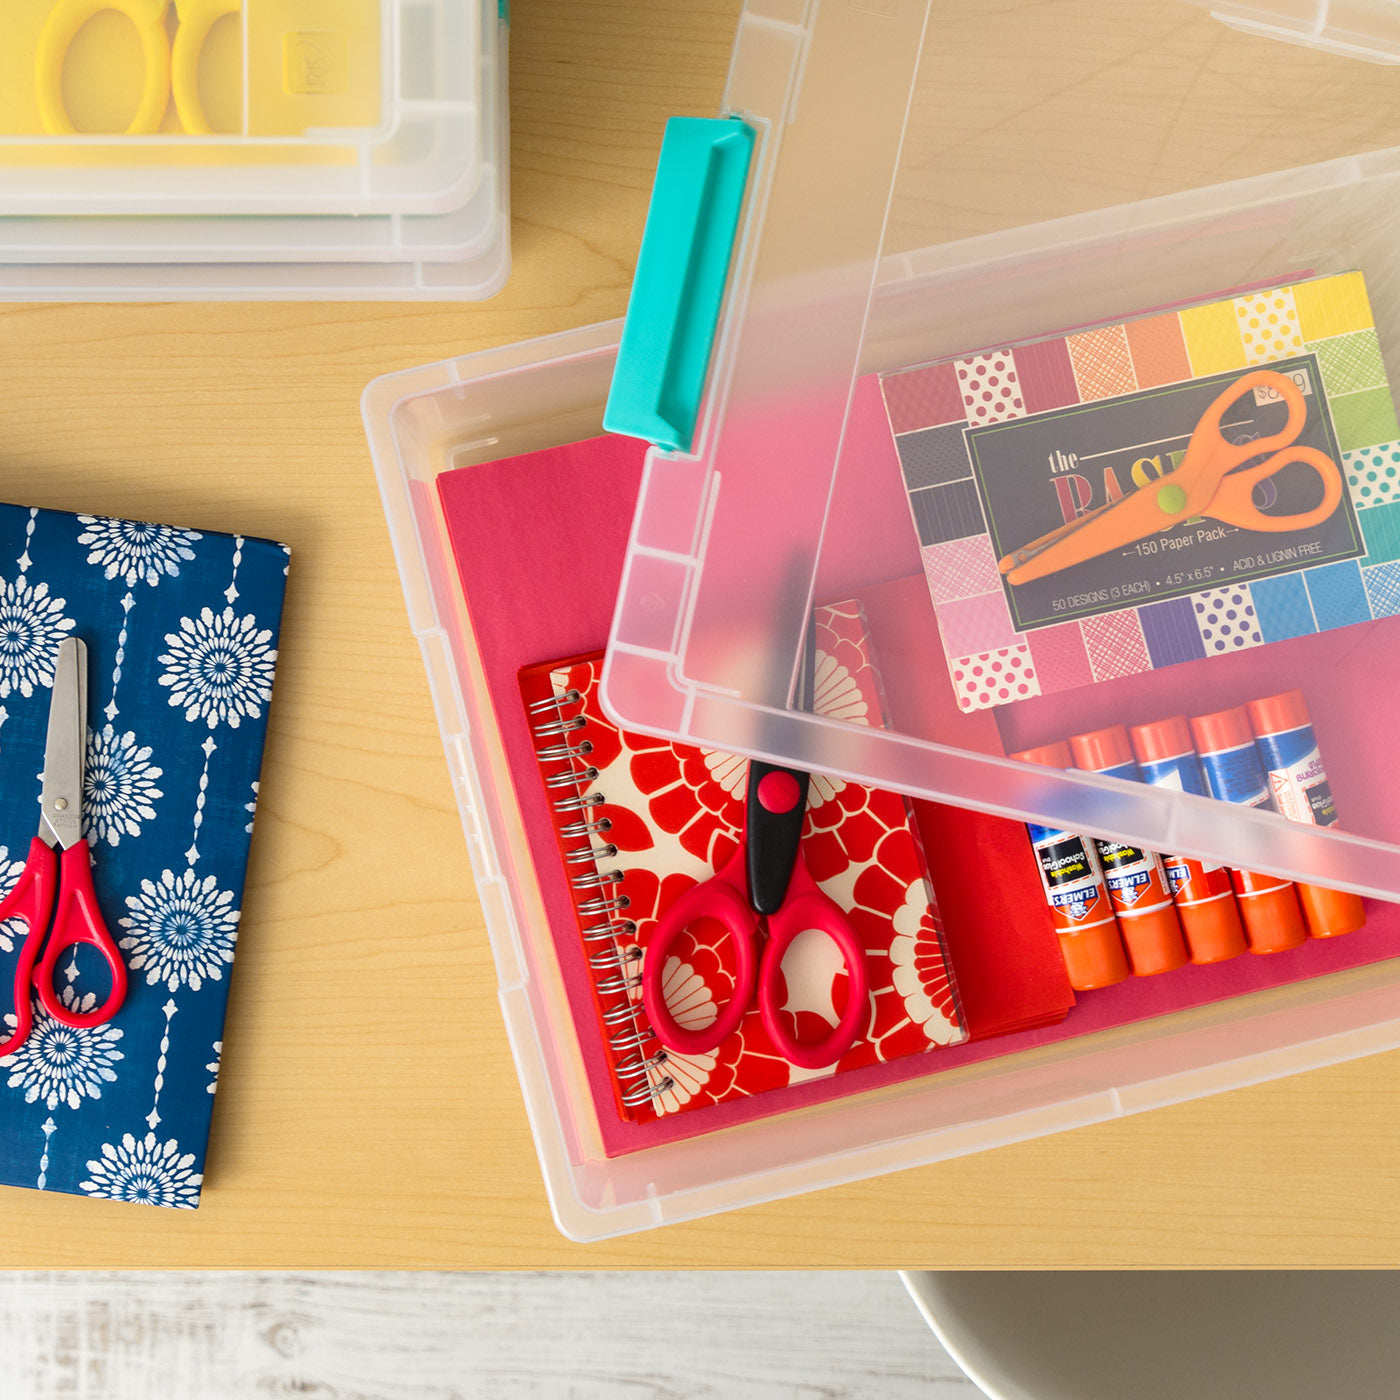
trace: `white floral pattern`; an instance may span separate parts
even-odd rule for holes
[[[259,628],[255,615],[237,616],[231,606],[217,614],[205,606],[197,619],[182,617],[180,631],[165,635],[168,651],[158,658],[165,670],[158,679],[160,685],[170,688],[169,704],[184,708],[186,720],[193,723],[203,719],[211,730],[224,723],[236,729],[243,718],[259,718],[270,699],[277,651],[271,644],[272,631]]]
[[[174,1208],[193,1209],[197,1207],[202,1174],[193,1170],[195,1154],[181,1152],[176,1139],[160,1142],[152,1130],[139,1140],[127,1132],[118,1144],[103,1143],[100,1157],[87,1163],[88,1178],[79,1183],[79,1189],[90,1196]]]
[[[32,585],[22,573],[11,582],[0,578],[0,698],[7,698],[15,692],[29,699],[37,686],[51,687],[58,647],[74,626],[74,621],[64,615],[65,599],[52,596],[46,581]]]
[[[129,953],[128,966],[132,972],[144,971],[148,985],[164,982],[172,993],[184,984],[197,991],[206,979],[221,980],[224,966],[233,962],[240,912],[233,904],[233,892],[219,889],[214,875],[202,879],[190,868],[177,875],[167,868],[158,881],[141,880],[141,893],[125,898],[129,914],[118,921],[127,934],[120,939],[120,947]]]
[[[163,770],[151,762],[152,748],[139,745],[134,732],[117,733],[110,723],[99,732],[89,733],[83,785],[87,840],[95,847],[102,840],[115,847],[123,836],[136,837],[140,835],[142,822],[156,820],[154,803],[164,795],[155,782],[163,776]]]
[[[222,1040],[214,1041],[212,1047],[214,1055],[214,1059],[206,1064],[205,1069],[212,1075],[207,1087],[207,1092],[212,1095],[216,1093],[222,1058]]]
[[[18,882],[24,868],[24,859],[11,859],[8,848],[0,844],[0,900],[7,896]],[[0,951],[12,953],[16,945],[25,935],[27,926],[22,919],[6,919],[0,926]]]
[[[190,546],[202,538],[200,533],[156,524],[83,515],[76,517],[85,530],[78,536],[78,543],[89,548],[87,563],[104,567],[104,578],[111,580],[121,577],[129,588],[143,580],[153,587],[164,577],[179,577],[180,565],[196,558]]]
[[[123,1037],[123,1031],[111,1023],[78,1029],[62,1025],[37,1004],[30,1036],[11,1054],[0,1059],[0,1069],[8,1070],[7,1087],[23,1090],[26,1104],[41,1100],[50,1112],[62,1104],[77,1110],[86,1099],[101,1099],[102,1086],[116,1081],[115,1065],[125,1057],[116,1047]],[[97,1005],[96,993],[77,994],[72,986],[65,986],[59,997],[67,1010],[80,1014],[91,1012]],[[15,1013],[5,1013],[4,1020],[8,1033],[13,1034],[18,1024]]]

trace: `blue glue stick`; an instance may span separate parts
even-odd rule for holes
[[[1209,795],[1217,799],[1244,806],[1271,808],[1269,789],[1247,713],[1242,706],[1190,719],[1190,727]],[[1293,883],[1274,876],[1238,870],[1232,872],[1235,889],[1251,950],[1257,953],[1281,952],[1305,942],[1307,931]]]
[[[1337,809],[1302,692],[1295,690],[1249,702],[1246,708],[1266,773],[1272,807],[1291,821],[1328,827],[1337,821]],[[1298,884],[1298,894],[1310,933],[1315,937],[1327,937],[1357,930],[1365,924],[1365,909],[1359,895],[1306,884]]]

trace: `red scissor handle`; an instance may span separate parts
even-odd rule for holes
[[[869,983],[865,955],[856,932],[845,912],[820,890],[800,857],[794,868],[783,906],[768,918],[769,940],[762,957],[757,998],[766,1031],[786,1060],[800,1068],[817,1069],[831,1065],[848,1052],[859,1035],[869,1011]],[[849,979],[845,1008],[837,1024],[828,1035],[816,1042],[802,1042],[789,1035],[782,1021],[776,984],[784,956],[791,943],[806,930],[818,930],[827,935],[841,951]]]
[[[16,1028],[0,1045],[0,1058],[10,1054],[26,1040],[31,1032],[33,1019],[31,992],[35,966],[53,908],[59,868],[58,858],[52,848],[37,836],[31,843],[24,867],[16,885],[0,904],[0,923],[10,919],[21,919],[28,928],[20,948],[13,983]]]
[[[689,889],[665,912],[647,944],[642,971],[643,1004],[654,1033],[665,1047],[684,1054],[703,1054],[716,1048],[737,1029],[752,1002],[758,975],[758,917],[748,901],[745,883],[745,846],[741,843],[731,858],[713,877]],[[666,1004],[663,979],[667,957],[676,941],[702,919],[716,920],[726,928],[735,946],[737,963],[736,982],[732,996],[710,1025],[693,1030],[679,1025]]]
[[[86,841],[81,841],[63,852],[59,860],[60,881],[52,929],[41,961],[33,974],[42,1006],[53,1019],[70,1028],[80,1029],[106,1023],[119,1011],[127,992],[127,973],[122,957],[103,920],[93,888],[89,850]],[[93,946],[107,962],[111,976],[111,987],[105,1000],[91,1011],[80,1014],[64,1006],[56,992],[54,977],[60,959],[71,949],[79,945]]]

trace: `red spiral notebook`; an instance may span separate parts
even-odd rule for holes
[[[639,967],[659,917],[680,895],[723,865],[741,840],[749,762],[729,754],[621,732],[602,714],[597,693],[603,658],[598,654],[526,668],[519,680],[563,865],[568,874],[618,1110],[624,1119],[639,1123],[900,1059],[968,1038],[945,949],[943,931],[916,823],[906,797],[821,775],[812,775],[801,854],[822,890],[845,910],[865,946],[871,996],[864,1032],[836,1064],[814,1071],[795,1068],[775,1048],[755,1007],[715,1050],[697,1055],[660,1050],[642,1007]],[[881,697],[860,605],[855,601],[817,610],[815,709],[860,724],[883,724]],[[835,944],[815,930],[801,936],[784,959],[785,1012],[802,1042],[820,1039],[836,1024],[845,1001],[846,972]],[[667,960],[665,988],[669,1008],[707,1025],[734,989],[734,950],[730,938],[718,929],[697,933],[681,956]]]

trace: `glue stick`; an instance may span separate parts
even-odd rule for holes
[[[1268,787],[1247,713],[1242,706],[1190,719],[1190,727],[1210,796],[1242,806],[1270,807]],[[1297,947],[1306,940],[1307,932],[1293,883],[1274,876],[1236,870],[1232,874],[1248,941],[1254,953],[1270,953]]]
[[[1078,834],[1028,823],[1027,828],[1058,937],[1070,985],[1076,990],[1089,990],[1122,981],[1130,973],[1103,873],[1092,842]],[[1072,767],[1068,746],[1061,742],[1009,755],[1021,761],[1059,768]]]
[[[1302,692],[1295,690],[1248,702],[1246,708],[1266,773],[1272,807],[1289,820],[1319,826],[1332,826],[1337,820],[1336,808]],[[1359,896],[1299,882],[1297,892],[1311,936],[1321,938],[1354,931],[1365,925],[1365,909]]]
[[[1245,952],[1248,946],[1234,894],[1231,873],[1222,866],[1182,856],[1163,854],[1163,860],[1193,963],[1205,964],[1226,960]],[[1151,785],[1209,797],[1186,717],[1181,716],[1129,728],[1128,733],[1142,780]]]
[[[1095,843],[1132,971],[1137,976],[1153,975],[1183,966],[1189,958],[1162,859],[1154,852],[1119,841],[1096,839]],[[1069,746],[1076,767],[1131,781],[1141,781],[1125,728],[1120,725],[1070,737]]]

